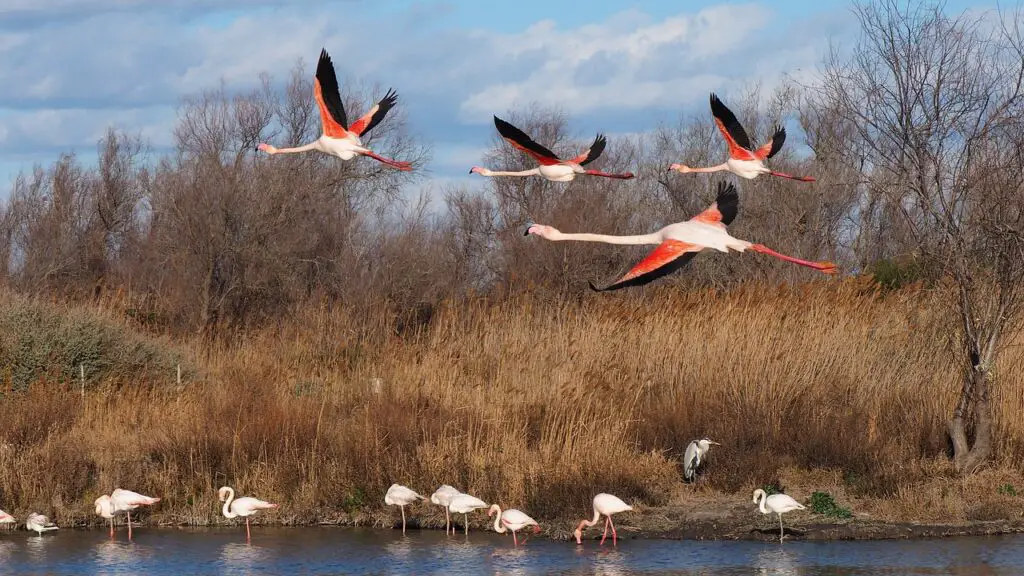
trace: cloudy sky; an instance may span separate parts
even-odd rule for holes
[[[572,128],[581,134],[639,132],[706,104],[709,90],[725,94],[757,79],[770,86],[786,73],[797,76],[813,72],[831,41],[848,41],[853,26],[848,0],[799,0],[784,2],[720,3],[704,1],[526,0],[495,2],[480,0],[415,1],[395,0],[0,0],[0,198],[17,172],[37,162],[49,163],[62,151],[76,151],[91,161],[97,140],[109,125],[144,135],[156,150],[169,146],[176,102],[184,95],[220,85],[248,89],[264,71],[283,81],[301,56],[311,73],[321,46],[329,49],[341,79],[396,87],[414,132],[433,144],[431,176],[441,181],[462,180],[492,136],[491,116],[531,102],[558,105],[571,116]],[[950,0],[951,10],[966,8],[970,1]]]

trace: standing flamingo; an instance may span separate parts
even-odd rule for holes
[[[464,514],[464,533],[468,535],[468,513],[475,511],[475,510],[488,507],[486,503],[478,498],[467,494],[461,493],[452,497],[448,507],[451,512]],[[452,529],[453,535],[455,529],[453,524]]]
[[[401,508],[402,518],[402,525],[403,535],[406,535],[406,520],[404,511],[404,507],[413,503],[419,500],[426,500],[425,497],[405,486],[396,483],[391,485],[385,495],[385,505],[397,505]]]
[[[787,512],[805,509],[805,507],[789,496],[785,494],[775,494],[768,496],[765,491],[761,489],[756,489],[753,494],[753,502],[759,505],[759,509],[762,514],[777,513],[780,524],[780,545],[783,541],[784,535],[784,530],[781,515]]]
[[[358,155],[364,155],[403,171],[413,170],[411,163],[398,161],[380,156],[362,145],[360,138],[381,122],[387,113],[397,103],[397,95],[393,90],[389,90],[384,97],[365,114],[350,126],[346,114],[341,97],[338,82],[332,62],[326,50],[322,49],[319,60],[314,83],[314,94],[319,108],[322,125],[322,134],[316,141],[294,148],[276,148],[270,144],[260,143],[256,149],[272,155],[280,153],[296,153],[314,150],[339,157],[343,160],[349,160]]]
[[[247,542],[251,541],[251,537],[249,517],[255,514],[261,510],[279,508],[278,504],[270,503],[251,497],[243,497],[236,499],[234,489],[228,486],[223,486],[218,491],[218,496],[220,501],[224,502],[222,509],[222,513],[226,518],[231,519],[240,516],[245,518],[247,535]]]
[[[518,546],[518,542],[516,532],[532,525],[534,533],[538,533],[541,529],[538,523],[533,519],[524,513],[516,509],[511,509],[502,511],[498,504],[492,504],[488,512],[488,517],[496,513],[494,524],[494,530],[499,533],[504,533],[507,529],[512,531],[515,546]]]
[[[610,515],[627,511],[631,511],[633,508],[614,495],[604,493],[600,493],[593,498],[593,510],[594,514],[591,520],[582,519],[575,530],[574,535],[578,544],[582,544],[582,530],[586,527],[592,527],[599,521],[600,515],[604,515],[606,519],[604,530],[600,545],[604,543],[610,525],[613,536],[613,545],[617,545],[617,536],[615,528]]]
[[[9,514],[1,510],[0,511],[0,524],[16,523],[15,518]]]
[[[450,520],[449,507],[452,498],[461,492],[449,485],[445,484],[441,486],[431,495],[430,500],[433,504],[443,506],[445,510],[446,520],[446,536],[449,532],[450,527],[451,531],[454,535],[454,526],[451,525]]]
[[[470,174],[476,173],[486,177],[501,176],[521,176],[540,175],[550,181],[561,182],[568,182],[573,180],[577,174],[581,174],[620,179],[630,179],[635,177],[631,172],[616,174],[582,168],[587,164],[595,160],[602,154],[607,142],[603,135],[598,134],[590,148],[570,160],[562,160],[547,148],[536,142],[518,128],[494,115],[494,123],[500,135],[514,147],[528,154],[538,162],[541,166],[529,170],[513,172],[492,171],[483,167],[475,166],[470,169]]]
[[[712,93],[710,97],[711,108],[716,124],[726,141],[729,149],[729,158],[725,163],[709,167],[694,168],[681,164],[672,164],[669,169],[685,173],[729,171],[745,179],[752,179],[764,174],[807,182],[814,182],[816,178],[795,176],[771,170],[764,165],[764,161],[772,157],[781,150],[786,138],[785,128],[777,127],[772,138],[758,149],[753,150],[748,136],[734,114]]]
[[[109,495],[103,495],[95,500],[96,514],[110,520],[110,536],[114,538],[114,529],[113,518],[119,512],[123,511],[127,513],[128,539],[132,540],[132,531],[130,511],[142,505],[152,505],[157,503],[162,499],[148,496],[117,488]]]
[[[50,520],[47,516],[37,513],[32,513],[27,517],[26,524],[26,529],[32,531],[37,531],[38,536],[42,536],[43,532],[58,530],[58,526]]]
[[[687,221],[671,224],[653,233],[634,236],[618,236],[582,233],[563,233],[550,226],[538,224],[529,225],[525,235],[534,234],[551,241],[576,240],[628,245],[658,244],[657,248],[619,280],[604,288],[598,288],[591,282],[590,287],[596,291],[615,290],[631,286],[643,285],[669,274],[683,267],[699,252],[708,248],[724,252],[750,250],[821,271],[827,274],[837,273],[836,266],[829,262],[811,262],[781,254],[762,245],[735,238],[728,234],[726,226],[736,217],[738,210],[738,197],[735,187],[731,184],[719,183],[716,201],[708,209]]]
[[[692,441],[687,447],[684,456],[684,479],[687,481],[693,481],[697,470],[703,461],[705,456],[709,450],[711,445],[720,445],[719,443],[706,438]]]

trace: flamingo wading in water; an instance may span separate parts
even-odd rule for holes
[[[151,497],[118,488],[113,491],[111,495],[103,495],[95,500],[96,514],[110,520],[110,536],[114,537],[114,530],[113,517],[119,512],[124,511],[127,515],[128,539],[132,540],[132,531],[130,511],[144,505],[153,505],[159,502],[161,498]]]
[[[446,520],[446,536],[449,532],[450,527],[453,534],[454,532],[454,526],[451,525],[450,520],[449,506],[453,497],[459,495],[460,491],[449,485],[445,484],[441,486],[431,495],[430,500],[433,504],[443,506],[445,510]]]
[[[486,503],[478,498],[467,494],[461,493],[452,497],[448,507],[451,512],[464,514],[464,533],[468,535],[468,513],[475,511],[475,510],[488,507]],[[452,533],[454,534],[455,527],[452,525]]]
[[[235,499],[235,494],[234,489],[228,486],[223,486],[218,491],[218,496],[220,501],[224,502],[222,509],[222,513],[226,518],[231,519],[240,516],[245,518],[247,538],[248,543],[251,539],[250,525],[249,517],[257,513],[261,510],[279,508],[278,504],[266,502],[252,497],[242,497]]]
[[[384,501],[386,505],[397,505],[400,507],[402,516],[402,527],[403,535],[406,535],[406,519],[404,511],[404,507],[420,500],[425,500],[427,499],[413,490],[405,486],[396,483],[391,485],[386,493]]]
[[[716,201],[708,209],[687,221],[671,224],[653,233],[634,236],[619,236],[582,233],[563,233],[551,226],[536,224],[529,225],[525,234],[534,234],[551,241],[575,240],[625,245],[658,245],[658,247],[619,280],[604,288],[598,288],[591,282],[590,287],[596,291],[615,290],[631,286],[643,285],[669,274],[683,267],[699,252],[709,248],[723,252],[751,250],[829,274],[837,273],[837,267],[829,262],[812,262],[781,254],[762,245],[735,238],[727,232],[727,227],[738,214],[738,197],[735,187],[731,184],[719,183]]]
[[[598,522],[601,515],[606,517],[604,532],[599,545],[603,545],[610,525],[613,537],[613,545],[617,545],[617,534],[613,523],[611,517],[614,514],[632,510],[633,508],[614,495],[604,493],[600,493],[593,498],[593,518],[590,520],[582,519],[574,532],[577,544],[582,544],[582,532],[584,528],[593,526]]]
[[[38,536],[42,536],[43,532],[58,530],[58,526],[54,523],[45,515],[37,513],[32,513],[27,517],[26,524],[26,529],[32,531],[36,531]]]
[[[498,504],[492,504],[488,512],[488,518],[492,515],[496,514],[494,522],[494,530],[498,533],[512,532],[515,546],[518,546],[517,531],[532,525],[534,534],[540,531],[540,525],[533,519],[524,513],[516,509],[511,509],[502,511]]]
[[[621,179],[632,179],[635,175],[630,172],[617,174],[588,169],[582,167],[599,158],[608,142],[603,135],[598,134],[589,149],[569,160],[562,160],[554,153],[508,122],[494,116],[494,123],[500,135],[514,147],[526,153],[540,164],[537,168],[515,172],[492,171],[483,167],[475,166],[470,169],[470,174],[476,173],[486,177],[503,176],[523,176],[540,175],[550,181],[561,182],[570,182],[579,174]]]
[[[16,523],[15,518],[9,514],[1,510],[0,511],[0,524],[9,524]]]
[[[753,503],[759,504],[759,509],[762,514],[777,513],[780,525],[780,545],[783,541],[784,535],[784,531],[781,514],[795,510],[802,510],[806,508],[790,496],[783,494],[775,494],[768,496],[765,491],[761,489],[756,489],[753,494]]]
[[[720,445],[719,443],[706,438],[692,441],[687,447],[684,456],[684,479],[687,481],[693,481],[697,470],[703,461],[711,445]]]
[[[746,179],[752,179],[764,174],[806,182],[815,182],[813,177],[794,176],[780,172],[773,171],[764,165],[764,161],[772,157],[780,151],[785,141],[786,133],[785,128],[777,127],[771,139],[756,150],[752,149],[749,137],[733,113],[712,93],[710,97],[711,110],[717,126],[727,143],[729,151],[729,157],[726,162],[715,166],[694,168],[681,164],[672,164],[668,169],[686,173],[728,171]]]
[[[323,49],[320,55],[314,82],[314,93],[318,106],[322,123],[322,135],[313,142],[295,148],[278,148],[266,143],[259,144],[257,150],[270,154],[289,153],[297,153],[313,150],[336,156],[344,160],[349,160],[358,155],[366,156],[403,171],[412,170],[412,163],[393,160],[379,155],[362,145],[360,138],[381,122],[387,113],[397,103],[397,95],[393,90],[389,90],[384,97],[363,116],[350,125],[343,104],[335,71],[328,53]]]

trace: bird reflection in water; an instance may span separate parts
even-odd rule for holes
[[[799,574],[797,557],[790,549],[779,547],[766,547],[759,552],[754,561],[754,566],[758,569],[757,574],[764,576],[795,576]]]
[[[0,541],[0,566],[6,564],[9,560],[16,548],[16,545],[12,542],[4,541]]]
[[[625,554],[614,548],[601,548],[594,554],[593,569],[594,576],[623,576],[628,573]]]
[[[28,537],[25,541],[29,556],[35,560],[44,560],[51,545],[51,543],[57,540],[57,538],[50,538]]]
[[[220,552],[220,563],[226,570],[220,573],[225,574],[247,574],[254,570],[260,570],[270,559],[270,555],[267,549],[248,543],[230,542],[222,546]]]

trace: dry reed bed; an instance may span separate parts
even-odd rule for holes
[[[1024,452],[1024,355],[1012,347],[998,365],[997,424],[999,442],[995,469],[967,482],[956,481],[941,456],[947,447],[943,428],[959,384],[947,322],[936,296],[917,287],[882,295],[860,280],[799,287],[750,287],[728,293],[651,291],[643,297],[593,297],[578,303],[543,303],[524,298],[493,304],[481,301],[450,304],[435,311],[429,325],[397,335],[394,315],[352,318],[342,310],[310,307],[282,326],[248,334],[240,343],[210,344],[187,338],[176,345],[202,373],[179,390],[165,382],[126,382],[113,377],[80,397],[68,383],[38,381],[24,393],[7,392],[0,403],[0,504],[9,511],[44,510],[65,523],[93,521],[91,501],[118,485],[165,497],[152,514],[153,521],[195,524],[219,522],[215,490],[222,484],[283,504],[277,521],[380,523],[394,518],[383,506],[383,493],[394,480],[428,493],[441,483],[451,483],[485,499],[522,508],[542,519],[586,512],[591,494],[604,490],[652,507],[679,500],[679,455],[689,440],[705,434],[720,441],[700,491],[747,494],[755,485],[819,483],[863,509],[900,519],[929,519],[940,512],[961,520],[979,516],[977,502],[995,494],[995,483],[1021,483],[1015,464]],[[416,513],[435,522],[443,516],[425,507]],[[880,502],[902,501],[902,506],[884,508]]]

